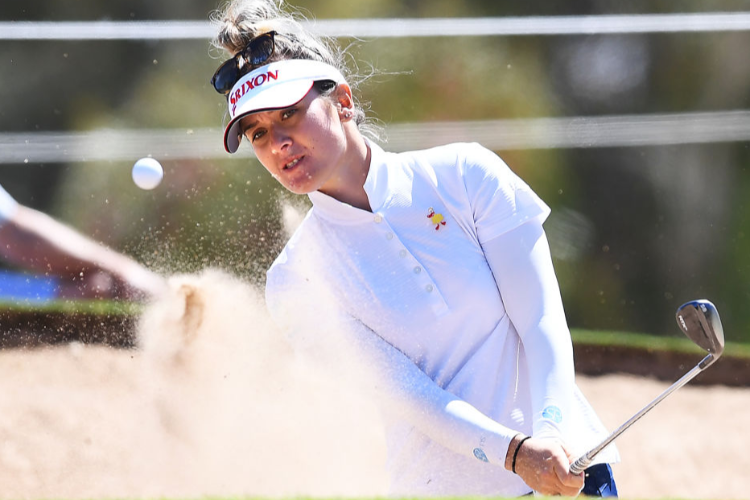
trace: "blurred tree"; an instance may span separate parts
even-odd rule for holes
[[[554,208],[547,227],[571,325],[676,334],[670,313],[683,301],[701,296],[714,300],[729,323],[728,338],[750,340],[750,310],[743,305],[748,296],[750,240],[746,235],[750,216],[750,161],[747,143],[663,147],[504,151],[499,153]],[[750,32],[540,37],[463,37],[350,40],[352,58],[366,74],[369,64],[377,71],[362,87],[363,99],[372,103],[372,114],[386,123],[423,121],[580,116],[748,109],[750,94],[750,61],[743,56]],[[130,165],[121,163],[5,166],[0,169],[0,182],[11,184],[18,199],[38,208],[48,208],[76,227],[167,272],[193,271],[213,264],[262,281],[263,271],[285,239],[281,224],[280,190],[256,161],[229,159],[225,161],[164,161],[167,172],[163,186],[152,192],[138,191],[129,179]],[[208,41],[164,41],[0,42],[0,128],[1,132],[146,128],[216,128],[219,142],[224,100],[209,88],[208,79],[223,56],[210,49]],[[734,0],[705,0],[678,4],[666,0],[555,2],[498,2],[491,0],[303,0],[291,1],[316,18],[562,15],[743,10],[748,3]],[[31,0],[0,3],[0,20],[95,20],[206,19],[221,3],[204,0],[176,0],[119,2]]]

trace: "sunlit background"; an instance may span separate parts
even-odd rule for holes
[[[672,316],[678,305],[693,298],[709,298],[720,309],[728,340],[750,342],[750,202],[750,58],[750,15],[743,13],[748,3],[735,1],[662,2],[657,1],[499,2],[492,0],[302,0],[293,2],[318,21],[310,26],[349,47],[350,64],[368,77],[358,91],[385,132],[384,148],[400,152],[455,141],[477,141],[498,152],[554,210],[546,225],[569,321],[572,327],[679,335]],[[210,46],[211,28],[206,19],[219,4],[204,0],[172,0],[127,2],[31,0],[0,3],[0,184],[21,203],[45,211],[90,236],[168,275],[216,266],[258,283],[286,239],[281,227],[281,200],[305,206],[308,200],[287,195],[253,157],[247,145],[237,158],[223,152],[221,136],[226,104],[207,82],[225,55]],[[154,191],[139,190],[129,177],[134,160],[151,155],[165,166],[165,181]]]

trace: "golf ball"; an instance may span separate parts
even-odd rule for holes
[[[163,169],[161,165],[156,159],[146,157],[139,160],[134,164],[132,171],[132,177],[135,184],[140,188],[146,190],[150,190],[156,188],[162,180],[163,176]]]

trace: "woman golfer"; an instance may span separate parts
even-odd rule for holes
[[[544,494],[615,496],[617,490],[608,464],[618,460],[616,449],[600,454],[598,463],[579,476],[568,473],[569,463],[607,433],[576,386],[570,337],[542,223],[551,210],[495,154],[476,144],[456,144],[398,154],[386,152],[362,134],[364,115],[348,83],[341,53],[311,34],[280,9],[281,0],[234,1],[223,11],[216,43],[233,54],[215,73],[211,83],[227,98],[230,120],[224,134],[225,149],[233,154],[242,142],[248,142],[263,165],[288,191],[309,196],[313,207],[268,272],[266,296],[271,315],[284,327],[305,329],[333,314],[321,306],[324,296],[331,296],[350,333],[382,372],[382,382],[397,409],[387,432],[392,494],[404,496],[524,495],[534,491]]]

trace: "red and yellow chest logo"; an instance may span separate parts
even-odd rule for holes
[[[429,212],[427,216],[435,226],[435,230],[439,230],[441,225],[443,226],[447,225],[443,215],[439,213],[435,213],[433,207],[429,207]]]

